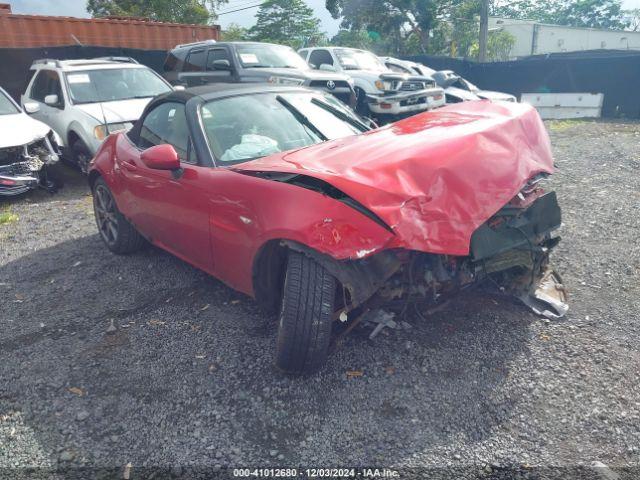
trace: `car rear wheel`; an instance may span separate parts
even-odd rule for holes
[[[123,254],[132,253],[140,249],[144,245],[145,240],[127,220],[118,209],[114,198],[109,188],[102,178],[96,180],[93,189],[93,199],[94,211],[96,222],[100,235],[104,242],[111,251],[118,254]]]
[[[290,251],[288,257],[279,322],[276,355],[276,365],[285,372],[295,374],[311,373],[323,366],[326,361],[331,336],[332,322],[335,304],[336,280],[326,269],[310,258],[298,252]]]
[[[371,117],[371,112],[368,105],[366,93],[363,89],[357,87],[355,88],[356,100],[356,112],[362,116],[367,117]]]

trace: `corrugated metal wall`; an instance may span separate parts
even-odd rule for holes
[[[50,58],[62,60],[92,58],[106,56],[121,56],[130,57],[162,74],[162,66],[167,54],[166,50],[133,49],[114,47],[84,47],[76,45],[72,46],[37,48],[0,48],[0,85],[18,101],[32,75],[30,68],[34,60],[44,58]]]
[[[38,16],[30,15],[0,14],[0,48],[17,48],[48,47],[80,44],[84,45],[144,49],[167,50],[178,44],[210,39],[219,40],[220,26],[189,25],[131,20],[97,19],[85,19],[69,17]]]

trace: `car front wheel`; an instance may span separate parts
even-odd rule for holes
[[[88,173],[89,165],[92,159],[92,155],[87,147],[82,140],[78,139],[73,144],[71,147],[71,157],[74,164],[80,169],[82,173],[86,174]]]
[[[96,222],[100,235],[104,242],[111,251],[118,254],[123,254],[132,253],[138,250],[144,245],[145,241],[143,237],[138,233],[133,225],[129,222],[126,219],[118,209],[114,198],[110,190],[105,182],[102,178],[98,178],[95,183],[93,189],[93,199],[94,211]]]
[[[276,355],[276,365],[285,372],[295,374],[311,373],[323,366],[326,361],[331,336],[332,322],[335,305],[336,279],[323,267],[302,253],[289,251],[279,321]]]

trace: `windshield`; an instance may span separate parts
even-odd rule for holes
[[[346,49],[336,49],[335,53],[342,67],[346,70],[362,70],[385,71],[388,69],[381,60],[372,53],[364,50]]]
[[[213,155],[219,163],[228,164],[246,161],[279,152],[301,148],[328,140],[359,134],[367,129],[355,115],[328,95],[317,93],[289,93],[267,93],[232,97],[208,102],[201,107],[202,123]]]
[[[239,61],[244,68],[293,68],[301,70],[309,70],[310,68],[306,62],[290,47],[273,45],[257,44],[247,44],[245,45],[237,45],[236,49]]]
[[[0,90],[0,115],[7,115],[20,113],[20,111],[7,95],[4,91]]]
[[[436,71],[423,65],[417,64],[416,63],[413,67],[414,71],[420,75],[427,76],[431,77],[435,72]]]
[[[478,87],[473,84],[467,80],[461,77],[459,77],[456,82],[453,83],[452,86],[456,87],[473,92],[479,91]]]
[[[78,104],[104,102],[153,97],[171,90],[169,86],[157,75],[152,71],[146,68],[115,68],[111,69],[88,70],[69,72],[66,76],[70,96],[74,103]]]

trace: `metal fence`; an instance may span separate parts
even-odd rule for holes
[[[504,62],[482,63],[445,57],[423,56],[406,57],[406,59],[422,63],[437,70],[451,69],[483,89],[503,91],[519,97],[522,93],[604,93],[603,117],[640,118],[640,52],[628,51],[597,50],[591,51],[534,56],[519,60]]]

